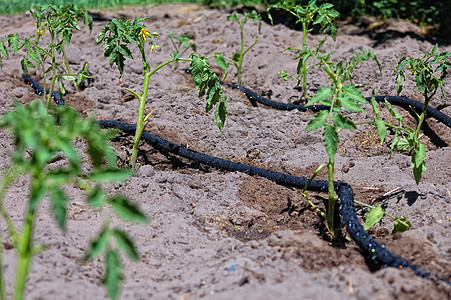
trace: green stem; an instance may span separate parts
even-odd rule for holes
[[[335,239],[337,235],[336,233],[336,229],[334,226],[334,221],[335,205],[338,198],[334,188],[334,160],[329,158],[329,162],[327,166],[328,168],[328,190],[329,196],[328,205],[327,218],[328,228],[334,239]]]
[[[307,87],[307,65],[305,62],[303,65],[303,83],[304,100],[306,101],[308,100]],[[302,21],[303,33],[303,41],[302,50],[305,54],[306,53],[307,45],[307,34],[308,24],[305,20],[303,23]],[[302,57],[299,59],[303,59]]]
[[[144,69],[144,79],[143,88],[141,94],[139,95],[135,93],[133,94],[138,97],[139,103],[138,114],[136,126],[135,136],[134,136],[132,153],[130,161],[131,167],[134,168],[136,167],[136,162],[139,145],[140,140],[144,129],[144,123],[145,119],[144,114],[147,97],[148,90],[151,76],[160,69],[176,60],[177,59],[172,59],[163,63],[151,71],[150,72],[146,70],[146,63],[143,63]],[[189,60],[187,59],[179,59],[182,60]]]
[[[418,136],[418,134],[421,128],[423,122],[425,118],[427,108],[431,97],[428,96],[428,92],[427,87],[424,92],[424,94],[425,102],[421,113],[418,117],[418,121],[417,126],[415,132],[415,136]]]
[[[49,109],[52,97],[52,91],[53,91],[56,80],[56,63],[55,52],[54,39],[54,35],[55,34],[51,33],[51,45],[52,69],[52,78],[50,87],[49,92],[47,96],[46,108]],[[46,91],[46,89],[44,85],[44,94]]]
[[[244,52],[244,23],[242,22],[240,22],[240,36],[241,40],[240,51],[240,56],[237,65],[237,71],[238,85],[241,85],[241,74],[242,64]]]
[[[32,242],[31,243],[33,229],[34,209],[29,209],[26,218],[22,235],[21,235],[18,247],[17,249],[18,257],[17,275],[16,279],[15,294],[14,296],[15,300],[22,300],[24,297],[25,287],[31,261],[33,255]]]

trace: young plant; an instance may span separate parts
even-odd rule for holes
[[[179,36],[174,36],[172,32],[170,30],[169,32],[169,36],[176,53],[179,53],[180,55],[184,55],[186,51],[190,49],[191,48],[193,52],[196,52],[197,48],[196,44],[192,41],[192,39],[188,37],[189,32],[185,32],[183,35]],[[176,61],[171,69],[175,69],[177,66],[177,61]]]
[[[244,56],[258,41],[258,39],[253,42],[246,50],[244,44],[244,27],[248,20],[253,19],[254,21],[258,21],[259,33],[261,29],[261,15],[254,10],[251,12],[245,12],[241,19],[235,12],[227,17],[227,21],[233,21],[237,22],[240,27],[240,52],[234,52],[231,58],[225,57],[220,53],[215,53],[215,58],[217,63],[224,71],[223,80],[227,77],[228,73],[228,66],[227,61],[233,64],[237,70],[238,85],[241,85],[242,65]]]
[[[402,115],[395,111],[386,100],[387,107],[392,115],[399,123],[397,126],[389,125],[395,130],[395,136],[391,144],[392,150],[399,150],[408,152],[411,157],[411,165],[416,183],[418,184],[426,167],[425,159],[426,155],[426,147],[420,140],[423,135],[419,132],[426,117],[426,112],[431,100],[439,88],[446,99],[444,88],[447,69],[451,67],[451,62],[447,59],[451,56],[451,52],[438,52],[438,45],[435,45],[431,52],[427,52],[417,58],[411,57],[402,57],[399,61],[395,69],[393,74],[396,78],[397,93],[400,94],[403,88],[403,82],[405,79],[405,69],[408,69],[410,75],[415,77],[416,86],[424,98],[424,105],[420,114],[414,112],[417,119],[417,124],[415,128],[410,128],[402,125]],[[387,124],[379,121],[378,128],[381,135],[381,140],[384,140]]]
[[[30,12],[36,20],[37,28],[36,33],[29,37],[23,38],[16,34],[10,34],[4,40],[0,41],[0,53],[8,59],[9,55],[5,43],[8,42],[8,46],[12,48],[15,55],[20,49],[25,48],[27,53],[21,62],[23,71],[27,76],[28,72],[28,68],[41,68],[44,90],[46,90],[47,73],[50,73],[50,84],[49,91],[53,91],[57,82],[59,82],[59,88],[61,95],[66,91],[62,79],[73,81],[76,89],[83,79],[92,78],[88,73],[85,66],[78,74],[72,73],[67,60],[65,47],[69,46],[72,36],[74,30],[80,30],[79,24],[79,18],[83,18],[83,23],[92,29],[92,19],[86,11],[79,9],[72,5],[64,6],[47,5]],[[45,46],[40,44],[40,38],[48,32],[50,41]],[[49,107],[52,97],[52,93],[48,92],[46,103]],[[57,53],[62,56],[62,64],[57,63]],[[2,61],[0,54],[0,68]]]
[[[190,62],[190,72],[196,86],[199,90],[199,98],[206,94],[206,111],[208,112],[217,104],[215,112],[215,120],[218,127],[222,130],[227,115],[226,98],[222,91],[219,80],[216,75],[210,67],[206,58],[193,54],[188,58],[182,58],[180,53],[174,51],[169,60],[152,69],[146,57],[146,44],[150,44],[150,51],[156,51],[157,47],[155,40],[159,35],[155,32],[151,32],[140,23],[148,18],[135,18],[134,21],[113,18],[100,32],[98,37],[96,43],[104,42],[104,56],[109,58],[110,67],[114,64],[118,67],[121,77],[123,73],[126,57],[133,59],[134,58],[128,44],[133,43],[137,45],[141,56],[144,74],[144,79],[142,91],[139,94],[131,89],[125,89],[134,95],[139,101],[138,113],[136,127],[136,132],[134,137],[132,153],[130,161],[132,167],[135,168],[139,144],[144,128],[145,123],[150,116],[151,112],[144,116],[145,108],[150,81],[150,77],[159,70],[167,65],[177,61],[186,61]]]
[[[136,205],[120,195],[108,197],[100,187],[101,182],[116,181],[123,181],[131,175],[130,170],[121,170],[116,167],[116,155],[108,143],[111,136],[100,129],[92,119],[85,120],[74,110],[66,106],[51,107],[47,111],[42,101],[36,101],[26,106],[17,103],[15,110],[7,113],[0,119],[0,127],[6,127],[13,136],[16,148],[12,156],[11,166],[4,170],[0,182],[0,214],[7,226],[9,238],[17,253],[17,269],[14,299],[23,299],[27,279],[33,257],[49,246],[40,244],[34,240],[34,231],[38,208],[47,194],[49,197],[51,212],[59,228],[65,232],[69,198],[63,187],[69,185],[81,185],[90,192],[86,202],[94,208],[105,209],[110,206],[119,218],[126,221],[143,222],[147,220],[146,216],[140,211]],[[118,228],[110,228],[109,222],[106,220],[101,233],[88,250],[88,258],[104,252],[106,269],[104,283],[111,298],[116,300],[122,278],[120,272],[122,266],[118,256],[119,249],[133,259],[138,260],[136,248],[128,234]],[[28,174],[30,178],[30,194],[27,204],[22,226],[17,228],[3,203],[7,191],[17,179]],[[87,150],[92,166],[87,174],[82,167],[82,159],[73,145],[74,139],[83,138],[87,144]],[[4,284],[3,272],[0,272],[0,296],[5,300],[6,288]],[[57,167],[52,163],[62,159],[64,163]],[[90,182],[96,186],[92,188]],[[0,264],[1,268],[1,255],[0,251]]]
[[[335,158],[339,142],[339,131],[343,129],[356,129],[355,123],[349,118],[343,114],[345,111],[354,112],[365,112],[361,105],[367,103],[365,98],[355,84],[351,83],[352,73],[355,68],[358,64],[371,59],[377,61],[380,70],[380,65],[372,50],[367,50],[363,49],[361,54],[355,51],[352,60],[348,62],[341,61],[337,62],[330,60],[331,53],[324,56],[317,55],[317,59],[321,61],[321,66],[331,80],[331,87],[322,86],[314,96],[308,101],[307,106],[317,103],[330,106],[330,110],[324,110],[318,111],[308,124],[305,129],[307,131],[323,128],[323,135],[327,154],[329,158],[327,163],[321,165],[315,172],[311,179],[312,180],[323,167],[327,167],[328,173],[328,180],[329,186],[328,190],[327,227],[333,238],[337,236],[338,230],[334,225],[334,219],[335,205],[338,198],[334,188]],[[305,191],[308,185],[304,189],[304,193]]]
[[[270,11],[271,10],[276,8],[285,10],[297,18],[297,22],[302,24],[303,39],[301,48],[287,48],[284,50],[291,50],[296,52],[296,56],[292,59],[298,60],[297,71],[297,78],[283,70],[280,73],[284,80],[288,80],[288,77],[297,80],[298,85],[302,83],[304,98],[307,102],[310,98],[307,91],[307,77],[308,69],[321,64],[321,59],[318,63],[308,64],[309,58],[315,59],[318,57],[319,51],[327,38],[327,35],[314,49],[307,44],[307,35],[314,29],[310,26],[320,24],[320,32],[325,32],[330,29],[332,38],[335,42],[336,38],[337,30],[333,22],[335,18],[339,16],[339,13],[333,8],[333,4],[325,3],[319,6],[316,4],[316,0],[312,0],[306,5],[294,5],[290,2],[284,1],[284,2],[272,5],[267,9],[270,20],[273,21]]]

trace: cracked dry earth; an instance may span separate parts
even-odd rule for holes
[[[262,178],[218,170],[163,153],[143,144],[139,159],[142,165],[134,176],[124,183],[107,185],[109,191],[122,193],[137,202],[150,218],[149,224],[130,224],[113,220],[135,238],[142,259],[137,262],[122,259],[125,265],[121,299],[450,299],[451,287],[443,283],[418,277],[411,271],[377,267],[365,258],[351,240],[338,247],[331,244],[324,232],[324,223],[306,203],[299,190],[284,187]],[[391,158],[389,145],[378,143],[375,128],[370,125],[340,134],[336,179],[348,182],[354,189],[357,200],[368,203],[380,203],[389,213],[406,216],[413,225],[409,231],[391,236],[391,220],[385,219],[370,232],[391,251],[448,280],[451,274],[450,210],[451,194],[451,130],[433,119],[428,119],[425,140],[427,147],[426,170],[420,185],[415,185],[408,155],[397,153]],[[311,113],[278,111],[258,105],[254,106],[238,91],[224,88],[228,103],[229,117],[222,131],[218,130],[211,114],[205,114],[205,99],[199,99],[183,62],[175,70],[164,68],[151,78],[148,109],[156,108],[146,129],[168,140],[207,154],[308,178],[327,159],[320,131],[305,132],[304,127],[312,117]],[[225,20],[230,12],[191,4],[169,4],[143,7],[126,7],[121,10],[97,11],[91,34],[85,29],[74,34],[68,56],[72,68],[78,71],[86,60],[97,79],[83,91],[65,96],[65,101],[85,115],[92,114],[99,118],[134,122],[138,103],[124,88],[140,90],[143,78],[139,60],[127,60],[124,75],[119,81],[119,74],[103,56],[102,46],[94,44],[97,34],[111,17],[132,18],[136,16],[150,16],[145,25],[162,36],[156,42],[162,47],[150,57],[154,66],[167,60],[173,49],[167,31],[179,35],[189,31],[199,54],[210,55],[219,51],[229,56],[240,47],[238,25]],[[35,236],[40,243],[50,244],[50,248],[38,254],[33,262],[27,288],[27,299],[106,299],[106,293],[101,284],[102,264],[100,259],[87,263],[81,261],[84,251],[101,226],[101,214],[84,203],[84,193],[79,189],[67,187],[71,200],[68,210],[69,219],[67,233],[61,234],[50,215],[48,202],[44,202],[38,213]],[[338,41],[327,40],[322,51],[336,51],[332,58],[345,59],[361,47],[372,48],[382,65],[382,75],[374,62],[363,63],[355,72],[355,83],[363,84],[362,92],[367,97],[374,88],[375,95],[396,95],[395,81],[391,74],[401,56],[418,56],[438,42],[441,50],[451,51],[449,41],[435,41],[421,35],[420,28],[403,20],[387,20],[369,30],[370,17],[338,23]],[[302,32],[280,23],[272,26],[264,21],[259,34],[257,24],[250,21],[245,26],[246,44],[260,40],[245,57],[243,83],[247,87],[276,101],[297,102],[302,94],[292,83],[283,81],[277,73],[282,69],[295,74],[296,64],[286,47],[300,47]],[[1,114],[13,108],[14,101],[28,103],[37,97],[21,80],[20,54],[4,60],[0,78]],[[26,202],[28,178],[23,177],[6,193],[5,204],[14,222],[21,223]],[[0,16],[0,36],[15,33],[28,35],[36,29],[32,19],[27,13],[14,16]],[[6,224],[1,222],[5,276],[9,294],[14,281],[15,253],[7,239]],[[9,166],[13,143],[11,136],[0,131],[0,162],[2,169]],[[125,161],[131,147],[131,137],[119,136],[112,142],[120,161]],[[308,87],[311,93],[329,82],[319,69],[312,68]],[[450,102],[438,93],[431,105],[451,116]],[[406,84],[402,95],[418,100],[422,97],[411,79]],[[312,201],[322,208],[327,195],[311,194]],[[371,114],[354,113],[349,116],[358,120],[370,119]],[[318,43],[324,36],[318,34],[309,36],[309,44]],[[444,96],[451,98],[451,79],[449,75]],[[399,109],[412,125],[415,121],[407,111]],[[233,73],[225,80],[234,84]],[[358,215],[362,216],[365,210],[358,208]],[[212,61],[213,69],[220,71]]]

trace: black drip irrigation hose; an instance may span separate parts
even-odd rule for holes
[[[339,197],[338,202],[341,220],[349,234],[364,253],[370,256],[372,260],[384,266],[388,266],[395,267],[400,269],[409,268],[413,270],[415,274],[423,278],[432,278],[444,282],[451,286],[451,281],[439,277],[426,271],[404,259],[392,253],[372,238],[359,222],[354,205],[354,194],[350,185],[342,181],[338,181],[334,183],[334,188]],[[219,158],[195,151],[166,140],[145,130],[142,135],[142,139],[155,148],[161,150],[184,157],[198,163],[205,164],[213,167],[230,171],[237,171],[252,175],[258,175],[282,185],[299,188],[303,189],[308,182],[309,178],[295,176],[287,174],[264,169]],[[131,124],[115,120],[97,120],[98,125],[104,128],[116,128],[130,135],[134,134],[136,130],[136,126]],[[308,186],[308,190],[320,192],[328,192],[328,181],[324,180],[312,180]],[[28,76],[25,81],[33,87],[38,94],[42,94],[43,90],[35,81]],[[311,106],[305,109],[312,109]],[[320,106],[316,106],[318,110]]]
[[[244,93],[248,98],[252,102],[256,101],[269,107],[281,110],[288,110],[288,111],[297,109],[303,112],[310,110],[315,112],[321,110],[329,109],[331,107],[324,105],[311,105],[307,106],[295,104],[283,103],[271,100],[258,94],[251,90],[240,85],[232,85],[231,88],[238,89]],[[385,99],[390,103],[402,107],[406,109],[413,108],[420,114],[425,104],[406,97],[398,96],[375,96],[375,101],[384,103]],[[450,117],[436,109],[432,107],[428,106],[426,112],[427,116],[433,117],[440,122],[451,128],[451,117]],[[366,101],[370,101],[371,97],[366,97]]]
[[[33,88],[36,94],[40,95],[44,95],[44,90],[32,77],[27,74],[22,74],[22,77],[25,83]],[[55,91],[52,92],[52,97],[57,105],[65,105],[64,101],[59,92]],[[50,90],[46,90],[46,94],[48,94]]]

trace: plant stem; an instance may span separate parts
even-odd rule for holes
[[[62,47],[62,51],[64,60],[64,64],[66,68],[68,74],[72,74],[68,61],[66,53],[64,49],[64,47]],[[76,92],[78,92],[78,86],[77,81],[78,80],[74,79],[72,81]]]
[[[140,140],[144,129],[144,123],[145,119],[144,114],[147,97],[148,90],[151,76],[160,69],[176,60],[177,59],[172,59],[163,63],[151,71],[150,72],[146,70],[145,63],[144,66],[144,78],[143,87],[142,91],[140,95],[132,91],[139,101],[138,115],[137,119],[135,135],[133,141],[133,145],[132,154],[130,160],[130,164],[133,169],[136,167],[136,162],[139,145]],[[180,60],[186,60],[185,58]]]
[[[243,58],[244,52],[244,22],[241,21],[240,24],[240,33],[241,43],[240,50],[240,54],[238,62],[237,71],[238,85],[241,85],[241,71]]]
[[[15,294],[14,296],[15,300],[22,300],[24,296],[25,287],[28,273],[33,253],[31,242],[33,227],[34,213],[35,213],[34,209],[29,209],[27,213],[26,220],[24,226],[23,232],[20,238],[19,244],[17,249],[18,257],[17,275],[16,279]]]
[[[52,31],[51,36],[51,47],[52,67],[52,78],[50,87],[49,92],[47,97],[46,108],[49,109],[52,97],[52,94],[54,87],[56,79],[56,65],[55,52],[54,39],[54,35]],[[46,89],[44,85],[44,94],[46,93]]]
[[[424,96],[425,102],[421,113],[418,117],[418,123],[415,132],[415,136],[418,136],[418,134],[421,128],[423,122],[425,118],[426,112],[428,106],[429,100],[432,98],[428,96],[428,92],[427,87],[424,92]]]
[[[308,100],[307,87],[307,66],[306,62],[304,63],[303,64],[303,86],[304,100],[306,101]],[[303,31],[303,41],[302,50],[305,54],[306,53],[307,45],[307,35],[308,25],[307,21],[303,21],[302,23]]]
[[[336,234],[336,230],[334,226],[334,221],[335,205],[338,198],[334,188],[334,161],[333,159],[329,159],[329,163],[327,164],[328,170],[328,182],[329,188],[328,186],[329,198],[328,202],[327,221],[329,230],[332,235],[332,238],[335,239],[337,235]]]

